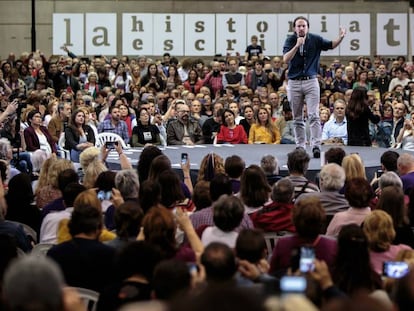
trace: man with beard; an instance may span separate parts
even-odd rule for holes
[[[340,29],[339,37],[333,41],[329,41],[315,34],[309,33],[309,22],[306,17],[300,16],[293,21],[295,33],[289,36],[284,43],[283,52],[283,58],[284,62],[289,64],[288,75],[288,97],[292,107],[295,129],[295,140],[297,146],[305,148],[306,142],[306,137],[305,124],[303,120],[303,108],[306,101],[307,109],[310,122],[310,142],[314,158],[320,158],[321,128],[319,113],[320,89],[317,76],[319,68],[320,56],[321,51],[336,48],[342,41],[347,31],[343,28]]]
[[[116,106],[111,106],[109,109],[109,113],[111,116],[111,118],[100,123],[98,127],[98,133],[107,132],[115,133],[122,137],[126,145],[129,141],[129,138],[127,125],[125,121],[121,120],[120,119],[120,111],[118,107]]]
[[[220,64],[218,61],[214,61],[212,65],[212,70],[211,72],[207,74],[206,78],[204,80],[204,86],[206,86],[211,90],[214,97],[220,97],[220,93],[223,89],[222,78],[223,74],[220,70]]]
[[[168,124],[167,131],[167,145],[187,145],[204,144],[201,127],[197,121],[190,118],[190,107],[186,104],[180,104],[177,108],[177,119],[172,121]]]

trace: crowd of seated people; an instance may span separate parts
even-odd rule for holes
[[[159,309],[186,310],[220,309],[218,297],[226,295],[229,305],[246,310],[275,310],[288,302],[274,297],[288,290],[284,287],[288,281],[303,282],[301,299],[315,310],[338,306],[342,309],[369,304],[380,310],[413,310],[413,293],[414,199],[414,154],[387,150],[377,161],[385,173],[367,181],[362,158],[355,154],[346,155],[340,145],[354,138],[349,136],[328,137],[350,117],[356,123],[356,114],[344,107],[358,95],[366,96],[358,104],[367,104],[378,123],[369,124],[367,142],[387,147],[400,145],[410,151],[411,123],[404,119],[414,106],[410,80],[413,69],[402,59],[387,70],[383,61],[370,65],[366,59],[344,66],[336,61],[329,68],[321,67],[321,111],[336,111],[325,122],[326,144],[336,144],[324,154],[326,162],[316,181],[306,177],[310,158],[305,149],[293,146],[286,163],[280,163],[274,155],[265,155],[261,162],[247,166],[237,154],[225,159],[213,153],[206,154],[201,163],[197,180],[190,179],[190,158],[181,163],[182,176],[178,174],[158,145],[163,144],[187,145],[208,143],[283,143],[285,130],[278,127],[289,122],[280,57],[245,60],[232,58],[201,67],[202,60],[179,60],[166,54],[160,63],[153,62],[143,57],[81,60],[68,51],[68,57],[47,60],[42,54],[33,53],[26,59],[7,59],[1,65],[0,99],[3,110],[0,121],[8,125],[2,129],[0,156],[0,267],[2,304],[10,310],[40,310],[84,310],[77,293],[64,285],[92,289],[100,294],[97,309],[111,311],[130,303],[160,302]],[[120,158],[121,170],[112,172],[105,164],[109,149],[93,147],[98,132],[115,132],[127,143],[142,149],[138,163],[130,163],[120,144],[113,146]],[[408,264],[408,272],[399,279],[382,275],[382,263],[397,260]],[[29,68],[18,87],[12,90],[11,69]],[[56,156],[63,137],[71,151],[71,161]],[[256,86],[249,75],[248,69],[267,77],[267,86]],[[33,258],[37,245],[49,243],[47,254]],[[288,177],[278,176],[281,165],[288,167]],[[239,74],[237,66],[243,66],[248,75]],[[53,287],[32,286],[50,281]],[[385,135],[386,122],[393,129]],[[387,108],[392,108],[392,116],[384,114]],[[29,253],[16,261],[18,253]],[[237,132],[243,138],[231,140]],[[33,59],[42,65],[34,68]],[[365,70],[375,72],[365,77]],[[330,82],[328,72],[336,77]],[[268,246],[269,237],[276,240]],[[80,162],[78,171],[73,162]],[[27,232],[30,226],[36,234]]]

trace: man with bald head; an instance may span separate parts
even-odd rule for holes
[[[401,180],[402,180],[404,193],[408,195],[414,185],[414,155],[413,155],[409,153],[405,153],[401,154],[397,161],[397,167]]]

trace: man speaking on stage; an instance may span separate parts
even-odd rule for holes
[[[342,41],[346,33],[345,29],[341,27],[339,36],[336,40],[332,41],[327,40],[316,34],[309,33],[309,22],[306,17],[300,16],[293,21],[295,34],[289,35],[284,44],[283,51],[283,61],[288,64],[288,96],[292,109],[294,121],[295,137],[296,146],[305,148],[306,142],[305,124],[303,120],[303,107],[305,102],[307,106],[308,117],[310,124],[310,143],[314,159],[320,157],[321,129],[319,114],[320,89],[317,77],[320,60],[320,52],[336,48]]]

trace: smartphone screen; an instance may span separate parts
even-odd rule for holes
[[[404,262],[396,261],[388,261],[383,263],[383,275],[390,278],[400,278],[407,274],[409,270],[409,268],[408,263]]]
[[[300,270],[302,273],[306,273],[314,270],[315,251],[313,247],[301,247],[300,252],[300,259],[299,266]]]
[[[181,156],[181,162],[182,164],[186,164],[186,163],[188,159],[188,154],[186,153],[182,153]]]
[[[280,280],[280,289],[282,293],[304,293],[306,289],[307,285],[307,282],[305,277],[301,276],[283,276]]]

